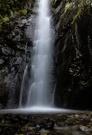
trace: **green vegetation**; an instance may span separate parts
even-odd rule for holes
[[[76,1],[72,0],[66,0],[65,10],[64,11],[63,15],[60,16],[63,16],[70,13],[71,11],[73,14],[73,20],[71,24],[73,24],[78,20],[80,19],[84,11],[86,10],[87,13],[90,14],[91,8],[91,4],[92,4],[91,0],[74,0]]]
[[[23,9],[21,10],[20,11],[20,12],[22,15],[26,15],[27,13],[27,9]]]
[[[87,13],[90,14],[90,11],[91,11],[91,1],[90,0],[88,1],[88,0],[84,0],[84,1],[78,0],[78,2],[77,3],[75,3],[76,8],[77,7],[77,11],[74,17],[73,18],[72,24],[74,24],[76,21],[80,19],[83,14],[83,12],[86,10]],[[77,4],[77,5],[76,5]]]
[[[27,1],[29,0],[1,0],[0,3],[0,26],[1,28],[3,24],[9,24],[11,18],[14,18],[19,15],[26,15],[28,10],[27,9],[27,4],[32,3],[32,1],[31,0]],[[86,10],[89,14],[90,12],[91,4],[91,0],[62,0],[66,2],[64,11],[65,12],[61,13],[61,17],[67,16],[68,15],[72,13],[73,13],[73,19],[71,23],[72,24],[73,24],[78,20],[80,19],[81,15],[82,15],[84,10]],[[57,4],[61,2],[61,0],[52,0],[52,4],[55,5],[59,5]]]
[[[19,15],[17,14],[22,15],[26,15],[27,13],[26,5],[27,1],[25,0],[1,0],[0,3],[0,26],[1,28],[3,24],[6,24],[10,22],[8,21],[12,18],[16,17],[16,14]]]
[[[6,0],[8,1],[5,0],[1,0],[0,3],[0,13],[2,16],[6,14],[9,15],[11,14],[11,10],[13,13],[14,11],[18,11],[24,8],[25,6],[26,0]]]

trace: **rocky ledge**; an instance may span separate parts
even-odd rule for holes
[[[56,114],[52,115],[48,114],[39,115],[35,115],[27,114],[29,115],[23,114],[10,114],[0,115],[0,134],[3,135],[91,135],[92,133],[92,112],[85,112],[83,113],[64,114]]]

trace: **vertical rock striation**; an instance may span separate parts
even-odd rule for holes
[[[86,1],[83,3],[82,1],[78,3],[78,1],[72,2],[74,1],[68,2],[64,0],[61,2],[59,2],[55,4],[54,9],[55,7],[54,13],[55,19],[54,17],[55,22],[56,34],[55,53],[55,57],[57,68],[57,79],[55,93],[55,102],[56,106],[65,107],[65,108],[86,109],[92,109],[91,103],[92,101],[92,88],[91,90],[92,84],[92,10],[91,3]]]

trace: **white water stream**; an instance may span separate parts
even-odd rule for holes
[[[80,111],[78,111],[55,108],[51,106],[50,105],[53,99],[53,94],[51,92],[51,86],[50,86],[53,79],[52,71],[53,65],[52,52],[53,54],[53,46],[51,30],[51,20],[50,13],[49,8],[50,10],[49,0],[37,0],[37,5],[38,7],[37,12],[36,25],[34,35],[33,47],[33,51],[31,61],[31,80],[26,79],[27,74],[30,74],[28,69],[30,64],[27,65],[24,72],[21,89],[20,95],[19,108],[17,109],[4,109],[0,111],[0,114],[13,113],[30,113],[38,113],[47,113],[77,113],[79,112],[80,114]],[[30,88],[28,89],[26,89],[25,84],[27,81],[30,82]],[[27,95],[25,96],[26,98],[26,102],[25,106],[23,106],[24,98],[25,93],[26,92]],[[24,93],[24,88],[25,90],[25,91]]]
[[[28,90],[26,107],[39,106],[49,106],[51,102],[52,98],[51,92],[50,89],[51,76],[52,54],[52,46],[53,46],[51,30],[51,21],[50,10],[49,12],[50,7],[49,0],[37,0],[37,14],[35,30],[34,34],[33,49],[33,53],[31,60],[32,60],[31,65],[31,85],[29,90]],[[20,102],[19,104],[21,108],[22,106],[23,86],[23,82],[22,85],[20,98]],[[26,70],[25,70],[24,75],[25,77],[25,74]]]

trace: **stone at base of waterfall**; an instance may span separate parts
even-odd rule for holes
[[[48,130],[52,130],[54,127],[55,122],[52,120],[48,119],[44,119],[42,123],[41,121],[40,123],[36,125],[36,131],[38,131],[42,129]]]
[[[46,114],[33,115],[19,114],[10,114],[0,115],[0,135],[34,135],[74,135],[76,134],[80,135],[87,134],[91,135],[92,131],[92,121],[91,123],[92,112],[81,113],[65,114]],[[54,120],[54,128],[53,125],[51,128],[47,129],[44,128],[48,125],[49,125],[49,123],[53,123]],[[41,126],[41,127],[38,132],[37,130],[37,125]]]

